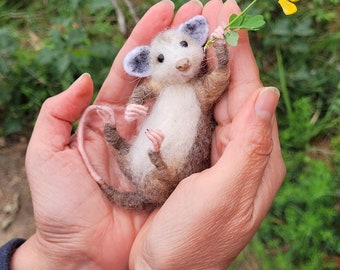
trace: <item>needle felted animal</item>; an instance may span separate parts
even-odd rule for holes
[[[211,141],[214,124],[212,116],[212,109],[214,105],[228,86],[229,78],[228,52],[224,41],[215,42],[214,47],[218,65],[211,71],[207,72],[205,54],[203,50],[203,46],[208,37],[209,27],[206,20],[203,16],[199,15],[185,22],[176,29],[168,29],[157,35],[149,46],[141,46],[134,49],[127,55],[124,61],[124,68],[128,74],[139,77],[148,77],[133,92],[126,107],[125,114],[126,121],[135,121],[141,116],[146,116],[146,120],[142,123],[136,136],[131,142],[127,141],[118,134],[115,124],[107,123],[104,128],[104,134],[107,141],[116,150],[118,162],[121,170],[134,186],[134,191],[122,191],[101,182],[100,186],[110,201],[124,208],[138,210],[152,209],[163,204],[181,180],[194,173],[202,171],[210,166],[210,155]],[[151,109],[146,105],[148,100],[155,100]]]

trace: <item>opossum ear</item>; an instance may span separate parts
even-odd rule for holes
[[[125,58],[123,63],[125,71],[130,75],[140,77],[147,77],[151,75],[150,51],[150,46],[140,46],[135,48],[127,54]]]
[[[200,15],[197,15],[180,25],[178,29],[179,31],[184,33],[188,35],[195,40],[198,44],[202,45],[206,42],[209,32],[209,26],[207,21],[204,16]]]

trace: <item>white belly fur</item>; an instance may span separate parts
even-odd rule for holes
[[[142,181],[146,174],[153,170],[154,166],[150,161],[148,154],[152,144],[145,134],[145,129],[158,129],[162,131],[165,136],[161,146],[161,152],[163,159],[169,167],[177,167],[183,164],[194,142],[197,131],[197,125],[200,118],[201,112],[200,106],[193,89],[189,86],[185,85],[174,85],[163,89],[156,101],[150,114],[143,124],[137,136],[130,149],[129,156],[134,177],[134,181]]]

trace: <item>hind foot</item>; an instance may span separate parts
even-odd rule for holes
[[[164,134],[159,130],[149,130],[148,128],[145,132],[146,136],[148,137],[152,144],[151,151],[154,152],[159,152],[161,147],[161,145],[164,139]]]

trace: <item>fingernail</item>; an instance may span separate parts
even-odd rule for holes
[[[255,106],[255,111],[258,116],[271,120],[275,112],[278,102],[280,95],[280,93],[278,89],[274,87],[265,87],[259,94],[256,101]]]
[[[203,3],[201,1],[197,0],[192,0],[190,1],[198,4],[202,7],[203,7]]]
[[[79,82],[86,76],[87,76],[91,78],[91,75],[88,73],[83,73],[82,75],[75,80],[73,84],[75,84]]]
[[[175,5],[174,2],[173,2],[170,0],[163,0],[161,1],[166,2],[170,4],[171,6],[172,4],[173,9],[175,9]]]

